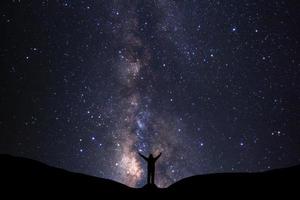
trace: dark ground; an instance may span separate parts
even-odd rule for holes
[[[213,197],[218,196],[225,197],[241,197],[241,199],[250,197],[257,198],[264,196],[269,197],[273,196],[286,198],[293,195],[299,196],[300,165],[283,169],[278,169],[260,173],[230,173],[201,175],[185,178],[173,184],[167,188],[161,189],[154,186],[148,185],[141,188],[132,188],[114,181],[100,178],[93,177],[81,174],[69,172],[65,170],[51,167],[37,161],[6,155],[0,155],[0,182],[2,195],[21,196],[37,196],[41,198],[48,196],[63,197],[61,196],[72,197],[87,197],[94,196],[99,197],[116,196],[127,197],[136,196],[148,198],[149,197],[159,197],[172,196],[176,194],[183,194],[196,195],[199,197]]]

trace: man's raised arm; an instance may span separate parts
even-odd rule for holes
[[[138,152],[138,153],[141,157],[147,161],[149,159],[143,155],[142,154]]]
[[[155,156],[155,160],[156,160],[160,157],[162,153],[160,153],[156,158]]]

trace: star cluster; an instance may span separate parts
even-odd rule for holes
[[[299,81],[300,66],[299,21],[300,5],[295,1],[264,1],[246,0],[236,1],[200,0],[183,1],[167,0],[131,1],[127,0],[99,1],[73,1],[69,0],[47,1],[31,1],[13,0],[1,2],[0,10],[1,38],[0,60],[1,64],[0,83],[1,100],[0,131],[0,152],[37,159],[50,165],[95,176],[112,179],[134,187],[145,185],[146,165],[138,154],[163,154],[158,161],[156,182],[158,186],[165,187],[185,177],[200,174],[220,172],[259,171],[300,164],[299,107],[300,94]]]

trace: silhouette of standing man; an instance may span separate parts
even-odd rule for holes
[[[147,178],[147,184],[154,184],[155,168],[155,163],[157,159],[161,156],[161,152],[157,157],[153,157],[153,156],[151,153],[148,158],[143,155],[140,152],[139,155],[145,160],[146,160],[148,165],[147,170],[148,175]]]

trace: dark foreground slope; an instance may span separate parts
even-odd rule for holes
[[[122,184],[111,180],[100,178],[90,176],[77,173],[70,172],[65,170],[49,166],[40,162],[34,160],[6,155],[0,155],[0,181],[1,185],[5,185],[6,189],[21,189],[26,188],[26,192],[35,192],[38,190],[63,191],[67,191],[78,192],[84,190],[92,192],[96,189],[101,192],[129,191],[133,189]]]
[[[160,189],[154,186],[148,186],[138,189],[131,188],[117,182],[109,180],[66,171],[66,170],[55,168],[33,160],[5,155],[0,155],[0,184],[1,188],[0,195],[4,192],[12,194],[16,193],[23,194],[36,194],[41,192],[48,195],[59,195],[63,194],[72,197],[79,195],[96,195],[108,194],[117,195],[121,193],[128,195],[137,195],[153,194],[161,197],[167,194],[182,193],[190,194],[192,193],[200,195],[219,196],[239,196],[240,193],[247,196],[256,196],[259,194],[264,193],[270,196],[275,196],[279,194],[283,196],[298,195],[300,176],[300,166],[283,169],[273,170],[267,172],[257,173],[228,173],[203,175],[195,176],[183,179],[164,189]]]
[[[183,179],[175,183],[168,188],[169,191],[184,192],[198,192],[202,191],[205,193],[213,190],[216,192],[231,193],[235,193],[240,192],[247,195],[255,194],[257,193],[282,194],[286,193],[287,196],[290,193],[300,193],[299,183],[300,179],[300,165],[292,167],[281,169],[277,169],[264,172],[248,173],[223,173],[217,174],[199,175]]]

